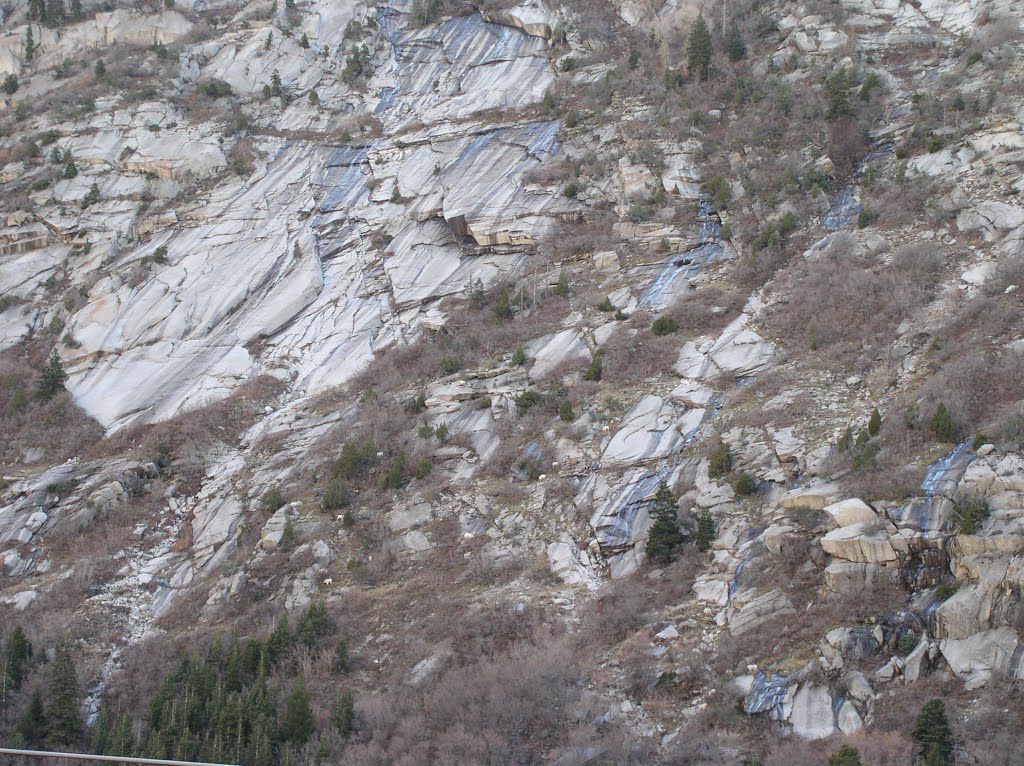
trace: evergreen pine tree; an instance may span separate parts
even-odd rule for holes
[[[133,728],[131,719],[126,711],[119,716],[116,724],[113,728],[108,742],[107,749],[110,754],[131,756],[135,749],[135,742]]]
[[[923,766],[946,766],[951,762],[943,754],[943,749],[936,743],[929,745],[924,757]]]
[[[854,442],[854,435],[851,427],[848,427],[840,438],[837,443],[837,448],[839,452],[845,452],[850,450]]]
[[[702,14],[697,17],[690,32],[687,51],[688,63],[688,68],[691,74],[698,76],[701,80],[707,80],[710,76],[712,53],[712,41],[709,29]]]
[[[63,156],[64,166],[63,177],[70,179],[76,177],[78,173],[77,167],[75,163],[71,149],[70,148],[65,150]]]
[[[32,656],[33,648],[24,631],[20,625],[16,625],[11,632],[5,647],[3,671],[4,677],[12,690],[17,691],[21,686],[26,674],[29,661]]]
[[[944,703],[941,699],[936,698],[924,703],[917,717],[912,735],[915,741],[919,744],[921,754],[925,760],[926,766],[945,766],[952,762],[953,746],[953,735],[946,715]]]
[[[269,639],[267,643],[267,651],[271,663],[276,663],[281,661],[290,650],[293,639],[288,622],[287,616],[283,614],[279,619],[274,632]]]
[[[697,526],[694,538],[696,547],[703,552],[708,551],[711,547],[716,535],[716,526],[713,518],[708,510],[704,510],[697,516]]]
[[[82,19],[84,15],[83,7],[81,0],[70,0],[69,4],[70,14],[72,19],[77,21]]]
[[[227,692],[237,692],[241,691],[243,685],[242,676],[242,652],[237,633],[233,630],[228,649],[224,679],[224,687]]]
[[[310,649],[314,649],[320,638],[330,632],[331,626],[330,618],[323,602],[313,602],[305,611],[299,621],[296,632],[299,640]]]
[[[830,120],[837,120],[847,118],[853,114],[849,99],[850,79],[845,66],[837,71],[826,80],[826,88],[828,105],[826,117]]]
[[[653,503],[652,512],[654,522],[650,530],[646,550],[647,556],[653,563],[666,563],[671,560],[675,552],[683,542],[683,536],[677,520],[677,504],[666,482],[662,480]]]
[[[80,207],[84,210],[99,201],[100,197],[100,191],[97,183],[93,182],[90,186],[85,196],[81,202]]]
[[[37,396],[44,401],[50,400],[58,393],[63,390],[67,377],[56,351],[53,350],[46,365],[43,370],[37,383]]]
[[[282,536],[279,542],[279,546],[282,551],[290,551],[296,546],[296,534],[294,524],[292,518],[287,518],[282,532]]]
[[[89,750],[92,754],[105,755],[109,746],[110,732],[107,710],[105,705],[101,705],[92,726]]]
[[[280,727],[281,740],[301,746],[308,740],[313,731],[314,721],[308,693],[305,686],[304,680],[300,678],[288,698],[286,704]]]
[[[246,679],[250,679],[256,677],[265,660],[264,659],[265,649],[263,643],[257,639],[250,639],[246,642],[243,660],[243,674]]]
[[[354,699],[351,691],[346,691],[343,695],[339,696],[335,701],[332,707],[331,714],[331,720],[338,732],[340,736],[346,739],[350,737],[354,728]]]
[[[96,79],[103,79],[106,75],[106,68],[104,63],[102,59],[98,59],[94,66],[94,72]]]
[[[272,728],[271,719],[265,716],[261,716],[255,721],[247,757],[244,762],[253,766],[272,766],[275,762],[274,741],[272,737]]]
[[[567,398],[562,400],[559,406],[559,417],[564,422],[572,422],[575,417],[573,410],[572,403],[570,399]]]
[[[873,437],[879,434],[882,423],[882,419],[877,407],[872,412],[868,423],[867,430],[869,436]]]
[[[54,661],[50,671],[49,690],[49,706],[47,713],[49,727],[47,740],[51,744],[69,744],[78,740],[82,732],[82,722],[80,712],[80,700],[77,674],[68,641],[63,639],[57,646]]]
[[[54,27],[63,25],[66,21],[66,12],[63,0],[45,0],[45,21],[48,26]]]
[[[16,732],[20,741],[25,745],[34,747],[41,745],[46,735],[46,719],[43,699],[40,692],[37,688],[33,693],[29,704],[23,712],[16,725]]]
[[[561,297],[568,297],[570,294],[570,284],[568,274],[566,270],[562,269],[559,274],[559,278],[554,290],[555,294]]]
[[[709,458],[708,473],[709,478],[715,479],[724,477],[732,471],[734,459],[732,453],[731,446],[726,442],[721,442]]]
[[[282,96],[282,81],[278,70],[274,69],[272,73],[271,82],[271,92],[273,96]]]
[[[26,63],[30,63],[34,60],[35,48],[31,24],[28,24],[26,32],[25,45],[24,49],[25,51],[25,57]]]
[[[339,675],[347,672],[349,668],[349,663],[347,642],[344,637],[340,637],[337,641],[331,662],[331,672],[336,675]]]
[[[929,428],[940,441],[951,443],[955,441],[956,435],[956,428],[949,413],[944,404],[940,402],[933,416],[929,422]]]
[[[735,62],[743,59],[747,53],[747,48],[740,32],[738,28],[733,27],[728,42],[728,54],[731,61]]]

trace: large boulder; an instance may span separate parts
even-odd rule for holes
[[[899,560],[896,549],[889,534],[875,523],[855,523],[829,532],[821,540],[822,548],[831,556],[855,563],[894,564]]]
[[[773,618],[795,613],[795,608],[786,594],[779,590],[774,590],[758,595],[752,588],[736,594],[732,599],[732,605],[726,612],[730,635],[739,636],[754,629]]]
[[[939,642],[940,652],[954,673],[965,682],[968,688],[978,688],[988,682],[995,674],[1010,679],[1024,678],[1024,657],[1018,650],[1020,643],[1016,632],[1007,626],[981,632],[963,639],[945,639]]]
[[[836,726],[832,695],[828,687],[811,683],[807,683],[801,686],[794,696],[792,712],[789,719],[795,734],[803,740],[819,740],[833,736],[836,732]]]
[[[840,528],[854,524],[863,524],[877,521],[878,517],[874,510],[863,501],[857,498],[851,498],[826,506],[824,510]]]

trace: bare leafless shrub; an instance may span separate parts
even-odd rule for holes
[[[1001,259],[997,264],[994,273],[985,281],[984,289],[986,294],[994,296],[1002,295],[1012,285],[1016,286],[1018,290],[1024,290],[1024,255],[1012,255]]]
[[[880,177],[863,194],[864,204],[878,216],[875,220],[877,226],[893,226],[909,223],[919,218],[924,217],[934,221],[945,214],[935,204],[935,200],[940,198],[945,186],[948,182],[947,179],[915,176],[912,180],[894,180]]]
[[[681,552],[676,560],[664,568],[663,575],[654,581],[634,577],[613,581],[602,590],[599,596],[588,602],[581,611],[579,638],[582,646],[611,646],[619,643],[651,620],[659,608],[680,603],[692,597],[691,589],[698,564],[698,555],[693,548],[687,547]]]
[[[984,26],[969,47],[970,51],[982,51],[994,48],[1007,42],[1020,39],[1021,27],[1019,19],[1011,15],[1007,15],[994,20]]]
[[[864,763],[870,766],[902,766],[915,760],[919,747],[910,737],[910,730],[905,732],[891,731],[880,733],[874,731],[870,733],[862,732],[846,738],[845,742],[858,750]]]
[[[825,257],[805,260],[792,266],[784,279],[777,280],[788,292],[779,298],[769,318],[769,325],[779,338],[793,339],[810,350],[838,361],[852,362],[887,346],[895,334],[899,323],[931,298],[934,285],[923,284],[908,271],[873,263],[867,256],[850,255],[842,258]]]
[[[253,139],[248,137],[237,140],[231,150],[230,157],[232,170],[237,174],[241,176],[247,176],[251,174],[255,168],[255,155],[253,147]]]
[[[683,338],[717,334],[731,321],[737,317],[746,300],[746,295],[742,292],[711,285],[706,287],[700,287],[693,292],[683,296],[665,313],[677,323]]]
[[[619,649],[620,664],[623,674],[624,687],[627,694],[631,699],[643,700],[649,697],[654,690],[660,675],[660,671],[657,660],[650,653],[651,634],[639,634],[626,640]]]
[[[988,352],[973,351],[949,361],[925,384],[922,391],[928,402],[934,406],[940,401],[945,404],[960,432],[965,435],[986,428],[990,422],[1012,413],[1012,408],[1022,399],[1020,381],[1024,380],[1024,354],[1013,350],[996,350]]]
[[[907,278],[928,289],[933,289],[941,279],[945,268],[945,258],[942,250],[929,243],[917,242],[899,247],[892,255],[892,267]]]
[[[146,460],[151,460],[168,469],[184,481],[182,489],[196,491],[205,471],[206,451],[216,442],[234,442],[264,411],[264,407],[276,399],[283,387],[282,382],[270,376],[259,376],[243,384],[224,400],[180,414],[169,420],[156,424],[130,427],[95,445],[85,456],[92,458],[100,458],[116,454],[130,454]]]
[[[0,464],[11,465],[22,462],[29,449],[43,449],[43,459],[56,462],[78,455],[102,438],[103,428],[74,402],[69,394],[61,392],[47,402],[36,397],[36,383],[46,359],[37,343],[30,346],[16,347],[0,354],[0,432],[5,436],[0,441]]]
[[[556,643],[518,645],[496,657],[452,669],[422,691],[403,689],[357,700],[359,742],[345,751],[346,763],[404,763],[495,764],[513,762],[535,762],[555,743],[562,742],[576,725],[569,716],[579,696],[578,669],[574,657],[564,645]]]
[[[813,592],[802,588],[791,593],[797,606],[797,613],[774,617],[754,630],[741,635],[724,637],[719,646],[720,653],[714,666],[722,673],[739,672],[749,663],[764,665],[797,657],[813,657],[814,648],[828,631],[839,626],[853,626],[895,611],[905,603],[905,594],[899,587],[888,583],[878,583],[852,592],[830,593]]]
[[[848,174],[852,171],[868,152],[867,133],[864,127],[853,119],[835,121],[829,124],[829,140],[828,153],[838,171],[843,174]]]
[[[650,331],[650,323],[637,317],[636,321],[632,321],[617,330],[602,347],[602,382],[617,388],[632,385],[653,377],[671,372],[686,336],[682,333],[657,336]],[[634,335],[629,328],[641,327]]]
[[[832,746],[819,742],[813,743],[805,742],[793,737],[778,739],[768,746],[761,762],[767,766],[820,766],[823,762],[823,755],[832,749],[839,747],[838,741]]]
[[[575,220],[567,219],[559,222],[552,231],[538,246],[538,253],[545,262],[557,262],[580,255],[616,249],[621,238],[612,229],[618,218],[608,211],[589,211],[587,220]]]

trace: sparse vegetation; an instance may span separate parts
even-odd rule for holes
[[[733,465],[733,455],[729,443],[721,442],[709,457],[708,474],[709,478],[715,479],[725,477],[732,471]]]

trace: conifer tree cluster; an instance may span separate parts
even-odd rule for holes
[[[15,625],[3,639],[0,681],[0,723],[6,719],[11,742],[16,746],[45,749],[82,750],[99,754],[272,766],[300,763],[299,750],[319,736],[330,732],[344,740],[352,736],[356,726],[355,701],[352,692],[339,688],[318,718],[302,668],[308,657],[318,658],[325,671],[340,680],[351,670],[348,648],[323,603],[312,603],[293,624],[283,615],[267,638],[242,639],[234,632],[227,641],[214,640],[205,651],[187,654],[161,680],[155,694],[134,709],[125,709],[116,698],[103,700],[90,728],[85,725],[81,685],[70,642],[62,641],[55,645],[52,662],[46,663],[46,652],[37,652],[22,627]],[[320,739],[322,749],[336,739]]]
[[[43,684],[35,682],[29,674],[36,659],[42,659],[35,653],[33,645],[20,625],[15,625],[4,641],[2,674],[0,674],[0,720],[5,720],[14,712],[13,742],[20,746],[53,748],[79,744],[82,739],[83,727],[79,681],[69,642],[63,639],[55,647],[53,663],[49,664],[45,698]]]
[[[302,613],[293,628],[285,614],[281,616],[266,641],[252,638],[243,641],[235,633],[224,643],[215,640],[204,654],[187,654],[176,669],[166,675],[140,720],[102,707],[92,732],[93,753],[270,766],[296,762],[296,751],[308,743],[319,729],[308,687],[297,662],[300,652],[325,650],[332,674],[347,674],[349,666],[347,643],[339,636],[332,649],[329,639],[337,633],[324,604],[314,602]],[[354,700],[351,693],[340,693],[329,711],[325,710],[325,723],[346,739],[355,727]]]

